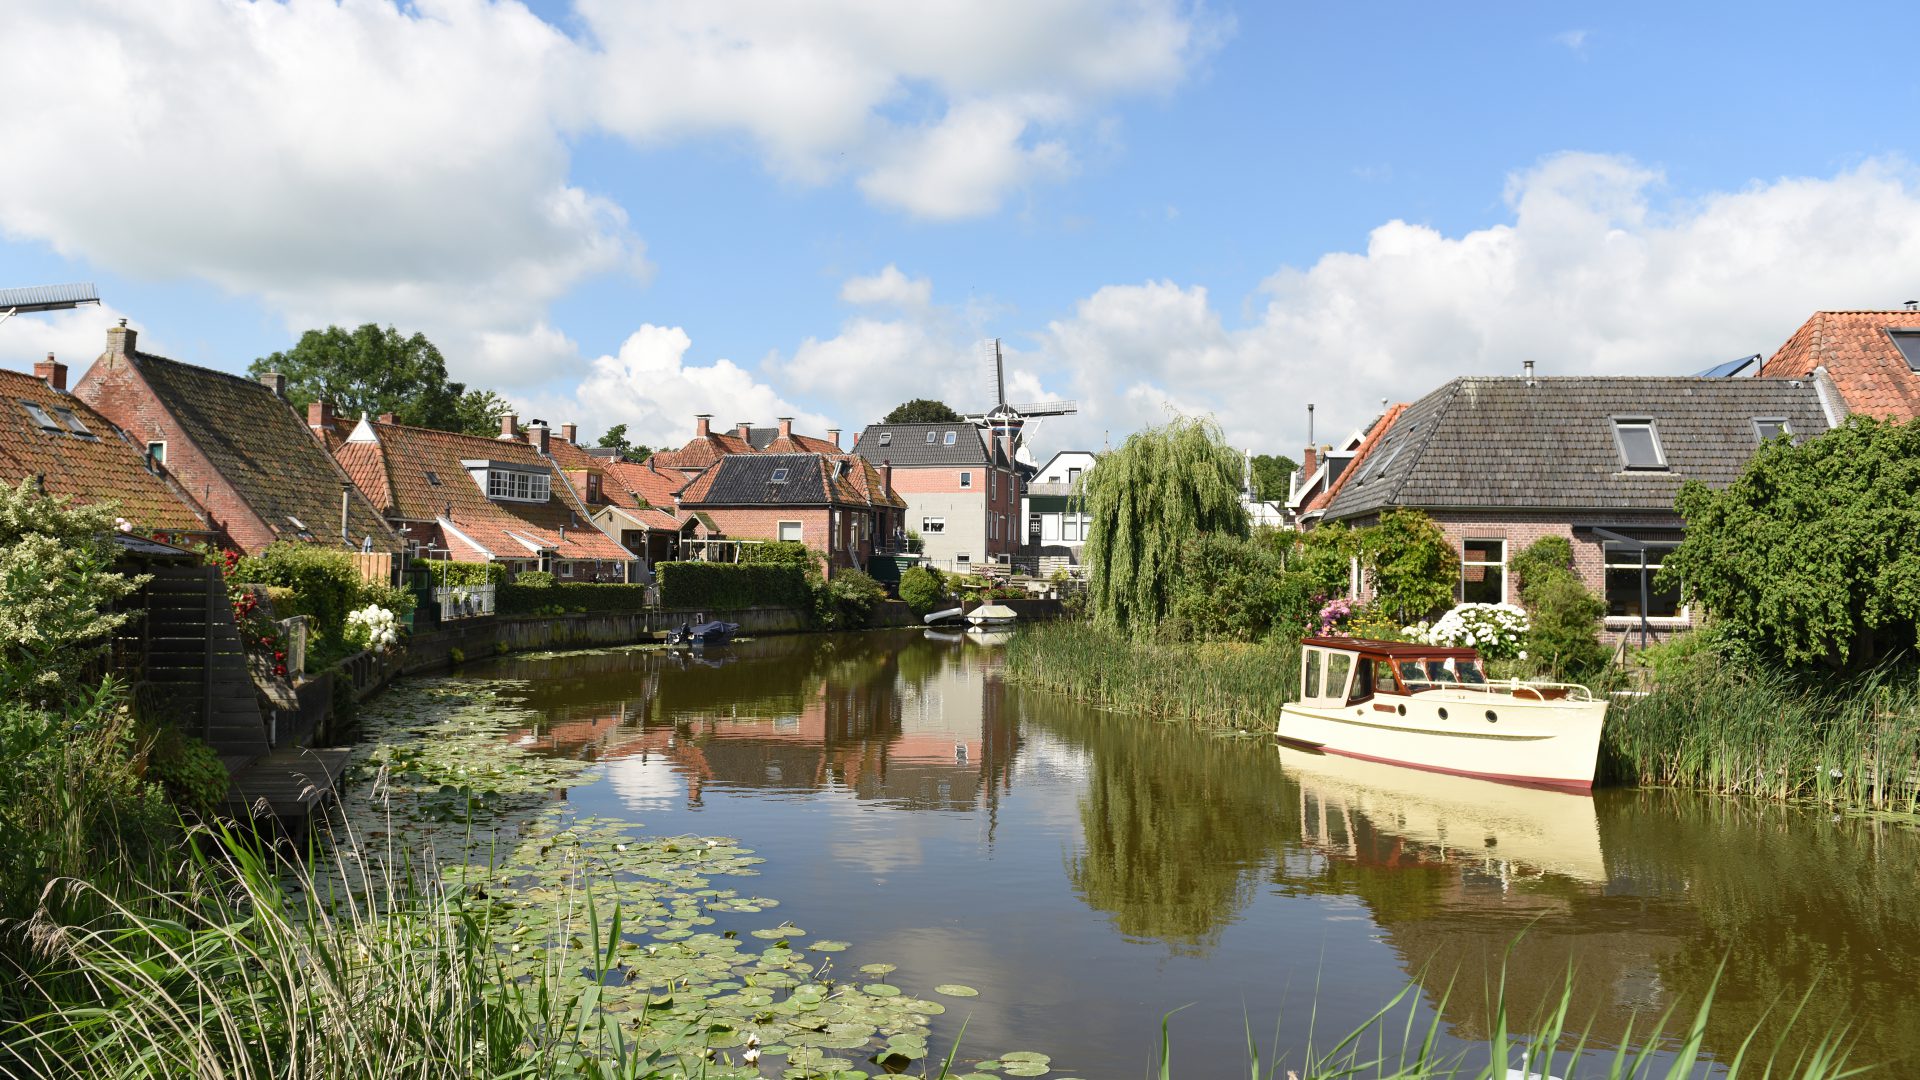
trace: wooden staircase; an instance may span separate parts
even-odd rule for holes
[[[184,729],[197,735],[218,753],[232,775],[273,749],[219,569],[205,566],[161,566],[149,571],[153,578],[143,591],[146,602],[144,688],[150,699],[164,704]]]

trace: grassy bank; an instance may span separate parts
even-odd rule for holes
[[[1613,700],[1602,748],[1598,779],[1615,785],[1662,785],[1782,800],[1811,800],[1838,808],[1920,813],[1920,673],[1886,673],[1828,684],[1734,666],[1705,653],[1668,670],[1645,696]],[[1007,647],[1007,678],[1017,684],[1070,696],[1106,708],[1229,730],[1271,731],[1280,706],[1297,691],[1299,648],[1290,639],[1261,644],[1147,645],[1079,623],[1063,622],[1023,629]]]

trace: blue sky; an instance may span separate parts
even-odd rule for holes
[[[1685,373],[1777,345],[1816,307],[1886,307],[1920,293],[1920,199],[1909,141],[1920,81],[1885,40],[1910,14],[1887,4],[1822,13],[1768,5],[1195,5],[1159,0],[615,3],[239,3],[187,0],[169,10],[102,2],[25,4],[0,47],[0,94],[16,104],[0,122],[0,284],[96,280],[110,309],[0,324],[0,363],[20,369],[49,348],[84,364],[109,317],[128,316],[152,349],[235,371],[314,324],[379,321],[428,332],[463,378],[499,388],[530,413],[598,429],[622,420],[653,442],[681,439],[694,412],[859,427],[905,396],[985,403],[987,341],[1006,339],[1015,398],[1075,397],[1085,412],[1036,430],[1038,450],[1100,442],[1176,411],[1213,413],[1239,443],[1297,453],[1307,400],[1318,401],[1322,438],[1458,374],[1513,371]]]

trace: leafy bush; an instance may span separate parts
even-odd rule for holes
[[[1598,668],[1606,662],[1609,651],[1599,642],[1598,631],[1605,604],[1569,572],[1538,577],[1525,592],[1530,619],[1525,641],[1525,653],[1539,669],[1555,676],[1584,674]]]
[[[522,583],[523,575],[512,584],[499,587],[496,596],[496,607],[500,614],[557,614],[569,611],[584,612],[627,613],[646,609],[647,587],[640,584],[573,582],[533,588]]]
[[[813,610],[813,598],[805,572],[799,566],[775,564],[735,564],[692,562],[666,562],[657,567],[662,606],[670,608],[721,611],[763,606],[781,606],[804,611]]]
[[[838,570],[831,580],[811,579],[809,584],[813,600],[812,609],[816,625],[825,630],[849,630],[866,628],[870,623],[873,606],[888,598],[884,586],[863,571],[851,568]]]
[[[0,695],[30,688],[36,695],[85,693],[92,681],[86,677],[105,653],[111,632],[129,618],[109,611],[113,602],[133,592],[142,582],[113,572],[115,547],[106,537],[116,525],[112,506],[81,506],[40,492],[30,477],[12,489],[0,484]]]
[[[1468,603],[1455,606],[1429,627],[1423,624],[1407,628],[1407,636],[1435,645],[1476,648],[1488,660],[1526,659],[1528,655],[1524,647],[1529,624],[1526,613],[1515,605]]]
[[[944,597],[946,589],[939,571],[930,568],[915,566],[902,573],[899,585],[900,598],[907,603],[916,615],[924,615],[934,610]]]
[[[1358,547],[1375,594],[1372,603],[1402,623],[1426,618],[1452,603],[1460,565],[1453,546],[1439,526],[1420,510],[1400,509],[1383,514],[1378,524],[1360,531]]]
[[[742,544],[739,559],[742,564],[770,564],[812,567],[819,562],[819,554],[800,541],[775,541],[761,544]]]
[[[242,557],[235,563],[232,580],[291,588],[297,594],[299,606],[313,618],[317,635],[337,639],[344,632],[347,614],[360,604],[363,583],[357,565],[345,551],[315,544],[295,542],[275,542],[257,555]]]
[[[1546,536],[1537,540],[1516,554],[1511,565],[1518,580],[1518,592],[1523,601],[1528,601],[1529,589],[1556,576],[1574,574],[1573,552],[1569,539],[1561,536]]]
[[[490,584],[504,584],[507,577],[507,570],[502,564],[488,563],[470,563],[441,560],[417,559],[411,564],[417,568],[424,568],[430,578],[431,584],[437,586],[476,586]]]
[[[180,731],[177,727],[167,723],[155,733],[147,755],[146,778],[160,784],[174,805],[204,820],[211,820],[214,813],[223,806],[229,786],[229,774],[218,753],[199,739]]]
[[[540,589],[553,587],[558,583],[554,574],[549,571],[524,571],[513,576],[511,584],[522,587]]]
[[[1269,549],[1244,538],[1218,533],[1201,535],[1183,548],[1165,630],[1175,640],[1220,640],[1255,641],[1266,636],[1290,605],[1288,583],[1279,558]]]

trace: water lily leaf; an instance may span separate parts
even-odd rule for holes
[[[869,995],[877,997],[892,997],[900,995],[900,988],[891,985],[875,983],[862,987],[863,992]]]
[[[954,997],[967,998],[979,996],[979,991],[969,986],[949,983],[934,987],[934,992],[942,995]]]
[[[1047,1054],[1029,1051],[1016,1051],[1000,1054],[1000,1061],[1010,1065],[1016,1063],[1035,1063],[1043,1065],[1050,1064],[1051,1058]]]
[[[872,963],[860,966],[859,971],[872,976],[883,976],[897,969],[895,965],[888,963]]]
[[[850,947],[849,942],[827,939],[813,942],[810,946],[814,951],[825,952],[835,952],[842,951]]]
[[[1049,1071],[1049,1065],[1042,1063],[1034,1062],[1007,1063],[1003,1069],[1004,1075],[1016,1077],[1031,1077],[1040,1076]]]

